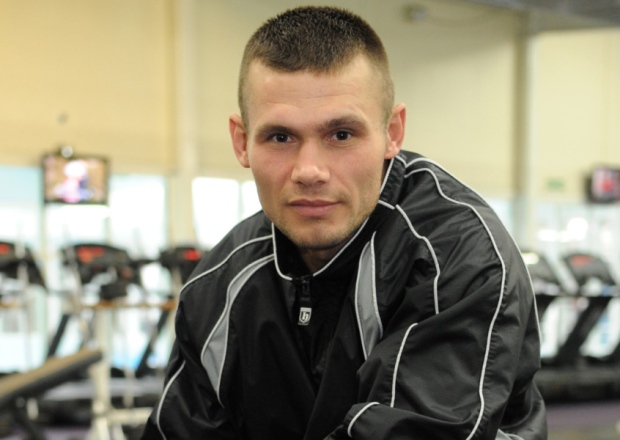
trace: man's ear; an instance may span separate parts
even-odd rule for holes
[[[404,139],[405,134],[406,112],[405,104],[400,103],[393,108],[390,119],[387,126],[387,135],[388,141],[385,154],[385,159],[390,159],[396,156],[401,149]]]
[[[233,149],[238,161],[243,167],[248,168],[250,167],[247,149],[247,136],[241,116],[236,114],[232,114],[229,119],[229,128]]]

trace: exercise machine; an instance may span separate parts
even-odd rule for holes
[[[23,362],[19,360],[19,355],[11,358],[15,365],[5,364],[3,370],[8,372],[35,367],[41,363],[45,342],[41,339],[33,346],[32,335],[35,327],[42,327],[46,321],[37,319],[36,312],[40,306],[45,307],[43,300],[47,293],[43,276],[31,250],[22,244],[4,241],[0,241],[0,311],[2,320],[6,319],[25,337],[25,341],[16,342],[14,338],[15,334],[4,333],[4,343],[17,343],[25,358]],[[10,346],[4,345],[4,351],[10,350]],[[39,336],[43,336],[45,330],[41,329]],[[41,292],[44,296],[38,296]],[[3,360],[9,361],[9,357]]]
[[[27,413],[27,402],[31,399],[37,399],[50,390],[83,374],[89,367],[102,359],[102,354],[99,350],[83,349],[74,354],[58,358],[54,357],[47,359],[40,367],[24,372],[10,374],[0,378],[0,412],[10,412],[15,423],[24,430],[32,440],[44,440],[45,436],[37,421]]]
[[[123,335],[120,342],[131,345],[133,338],[128,334],[118,332],[118,326],[137,323],[140,328],[142,321],[124,317],[126,311],[145,311],[171,306],[166,303],[152,301],[141,280],[141,267],[152,262],[146,259],[136,260],[131,258],[126,250],[111,245],[96,243],[79,243],[61,249],[63,263],[75,285],[68,296],[70,307],[64,311],[57,329],[49,345],[48,358],[56,355],[70,320],[77,320],[80,326],[80,347],[95,347],[103,353],[102,361],[92,368],[92,381],[73,381],[47,393],[42,403],[47,411],[57,417],[66,417],[67,408],[73,414],[83,417],[85,413],[92,418],[92,437],[96,439],[108,439],[111,432],[115,438],[123,438],[122,426],[139,424],[144,421],[162,390],[162,380],[137,380],[132,366],[125,365],[121,367],[114,363],[114,356],[118,348],[113,344],[112,335]]]
[[[167,301],[174,301],[175,307],[166,308],[162,308],[158,321],[152,332],[147,345],[135,372],[136,377],[142,377],[153,373],[153,369],[148,365],[149,358],[153,352],[154,346],[161,334],[167,324],[172,327],[171,318],[176,306],[177,296],[183,286],[188,280],[205,252],[194,246],[188,245],[181,245],[166,249],[161,251],[158,261],[162,267],[169,271],[171,279],[171,291],[167,296]]]
[[[553,301],[559,297],[565,295],[566,290],[562,285],[557,275],[546,257],[539,253],[532,251],[523,251],[522,255],[528,269],[534,290],[539,320],[542,321],[545,313]]]
[[[589,338],[607,316],[611,302],[618,297],[618,286],[606,262],[600,257],[589,253],[573,252],[563,256],[562,260],[577,286],[577,292],[572,296],[577,315],[572,326],[554,356],[544,360],[543,367],[537,376],[542,393],[548,398],[557,397],[573,399],[585,399],[595,397],[618,397],[620,390],[620,350],[617,346],[604,356],[588,355],[585,345]]]
[[[55,356],[68,324],[72,317],[76,317],[80,321],[82,337],[82,344],[86,343],[92,333],[92,327],[84,328],[84,322],[81,315],[84,303],[89,299],[93,302],[102,301],[110,301],[127,296],[127,290],[130,283],[141,287],[140,270],[140,265],[147,262],[143,260],[137,261],[132,260],[126,250],[105,244],[93,243],[84,243],[65,247],[61,250],[63,263],[73,275],[75,280],[75,290],[72,294],[71,301],[71,307],[63,312],[56,331],[50,342],[47,357]]]

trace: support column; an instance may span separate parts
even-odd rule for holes
[[[196,7],[195,0],[172,0],[173,31],[173,55],[172,59],[174,92],[173,99],[174,110],[173,122],[175,129],[174,148],[175,166],[169,176],[168,201],[169,234],[170,244],[195,243],[196,237],[192,205],[192,181],[197,173],[196,82],[195,76],[196,68],[196,36],[195,21]]]
[[[517,68],[517,109],[516,113],[517,123],[515,159],[516,167],[515,200],[513,216],[514,224],[514,238],[522,248],[533,248],[536,244],[536,231],[535,204],[537,196],[537,147],[536,143],[537,135],[536,82],[536,68],[538,25],[535,13],[528,13],[524,15],[519,38]]]

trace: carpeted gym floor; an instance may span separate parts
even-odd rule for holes
[[[620,440],[620,400],[560,404],[558,403],[548,404],[548,417],[549,435],[548,440]],[[46,426],[45,430],[46,440],[86,440],[89,426]],[[26,438],[23,433],[15,432],[7,436],[0,435],[1,440],[22,440]],[[127,433],[128,440],[139,439],[139,430],[134,429]]]

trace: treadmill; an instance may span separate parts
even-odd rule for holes
[[[612,300],[619,297],[618,286],[606,262],[599,256],[584,252],[574,252],[563,255],[562,260],[578,287],[575,297],[583,306],[567,336],[553,357],[545,361],[537,376],[538,383],[544,396],[550,399],[556,397],[572,400],[583,400],[597,398],[618,397],[620,390],[620,371],[618,360],[620,348],[616,347],[609,356],[597,357],[584,355],[584,345],[590,335],[606,312]]]

